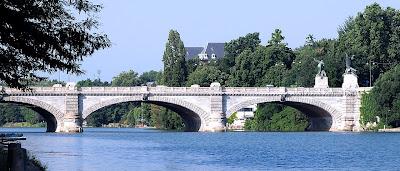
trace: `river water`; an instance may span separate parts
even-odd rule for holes
[[[0,128],[0,132],[23,132],[28,139],[21,144],[48,166],[49,171],[89,171],[148,170],[188,170],[192,171],[201,170],[314,170],[400,170],[400,133],[344,133],[320,132],[237,132],[215,133],[185,132],[171,132],[147,129],[123,128],[86,128],[84,133],[78,134],[44,133],[44,128]]]

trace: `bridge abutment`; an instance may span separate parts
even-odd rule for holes
[[[226,131],[226,115],[224,112],[224,97],[222,93],[222,90],[219,84],[212,86],[209,88],[217,93],[210,96],[210,107],[211,111],[210,118],[207,125],[208,125],[206,130],[204,131],[213,132],[221,132]]]
[[[83,132],[82,123],[82,119],[81,115],[79,111],[79,95],[77,94],[70,94],[66,96],[65,97],[65,105],[66,105],[64,118],[63,119],[63,124],[60,129],[60,132],[74,133]]]

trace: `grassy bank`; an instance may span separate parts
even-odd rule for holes
[[[1,126],[2,127],[14,128],[19,127],[28,127],[35,128],[46,127],[46,123],[43,122],[34,124],[27,122],[17,122],[15,123],[6,123]]]

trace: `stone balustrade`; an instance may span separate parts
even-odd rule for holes
[[[295,88],[277,87],[221,87],[220,89],[216,89],[213,87],[171,87],[161,86],[155,87],[137,86],[135,87],[83,87],[79,88],[73,87],[31,87],[32,90],[24,91],[26,92],[16,89],[8,88],[4,88],[5,94],[20,95],[45,95],[52,94],[56,95],[69,94],[96,94],[100,95],[105,94],[141,94],[145,93],[156,94],[180,94],[207,95],[218,94],[241,95],[279,95],[283,94],[294,95],[311,96],[315,95],[324,96],[328,95],[333,96],[341,96],[345,94],[349,95],[354,94],[353,91],[345,90],[341,88],[309,88],[299,87]],[[361,87],[357,89],[358,92],[369,91],[373,88],[371,87]]]

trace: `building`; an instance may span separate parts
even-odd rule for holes
[[[254,117],[254,112],[255,112],[257,108],[257,104],[253,104],[255,105],[251,105],[245,108],[243,108],[236,112],[236,118],[232,124],[230,125],[229,126],[230,129],[239,130],[245,129],[244,128],[245,122],[246,120]]]
[[[185,55],[186,60],[188,60],[193,59],[198,57],[201,61],[208,61],[214,59],[219,59],[223,57],[224,55],[224,47],[225,43],[209,43],[205,46],[207,47],[185,47],[186,51],[186,57]]]

